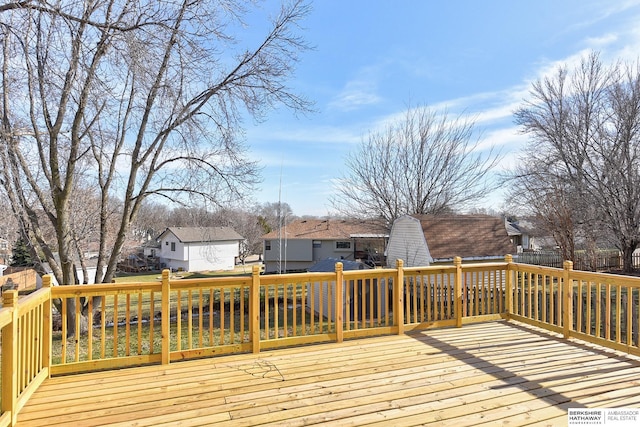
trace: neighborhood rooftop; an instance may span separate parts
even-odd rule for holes
[[[464,259],[477,259],[491,257],[502,256],[502,254],[513,253],[515,249],[508,236],[503,219],[496,217],[484,215],[413,215],[419,220],[426,238],[430,253],[434,260],[449,260],[458,255]]]
[[[386,236],[388,232],[382,221],[374,220],[309,219],[294,221],[282,228],[282,236],[277,229],[263,236],[264,239],[276,239],[280,237],[290,239],[345,239],[363,237],[375,237]]]

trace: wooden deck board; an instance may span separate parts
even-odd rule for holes
[[[47,379],[18,415],[18,427],[67,425],[82,426],[109,425],[115,426],[202,425],[230,426],[331,424],[340,425],[517,425],[542,425],[566,424],[566,410],[571,407],[640,407],[640,362],[636,359],[590,345],[562,339],[516,323],[491,322],[454,329],[431,330],[400,336],[389,336],[294,348],[176,363],[166,366],[151,366]]]

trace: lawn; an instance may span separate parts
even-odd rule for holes
[[[232,276],[245,275],[251,275],[252,271],[252,264],[236,266],[233,271],[216,271],[194,272],[174,272],[171,277],[176,279],[189,278],[195,279],[199,278]],[[130,273],[123,272],[119,272],[114,280],[116,283],[137,282],[155,282],[161,280],[161,272],[154,272]]]

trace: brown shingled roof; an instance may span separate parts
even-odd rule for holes
[[[372,235],[388,235],[388,230],[382,226],[380,222],[372,220],[366,220],[314,219],[309,219],[305,220],[296,220],[286,225],[283,229],[286,233],[282,235],[283,238],[292,239],[312,239],[323,240],[348,239],[353,236]],[[280,237],[277,229],[270,232],[270,233],[263,235],[262,239],[276,239]]]
[[[415,215],[414,217],[419,219],[432,257],[436,260],[441,259],[450,259],[456,256],[464,258],[478,258],[498,256],[514,253],[515,247],[511,242],[507,233],[503,219],[484,215],[440,215],[436,216],[426,215]]]

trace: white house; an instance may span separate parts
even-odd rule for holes
[[[239,254],[239,245],[245,239],[234,230],[228,227],[168,227],[158,238],[160,244],[159,257],[162,266],[173,270],[194,271],[221,270],[233,270],[236,258]]]

